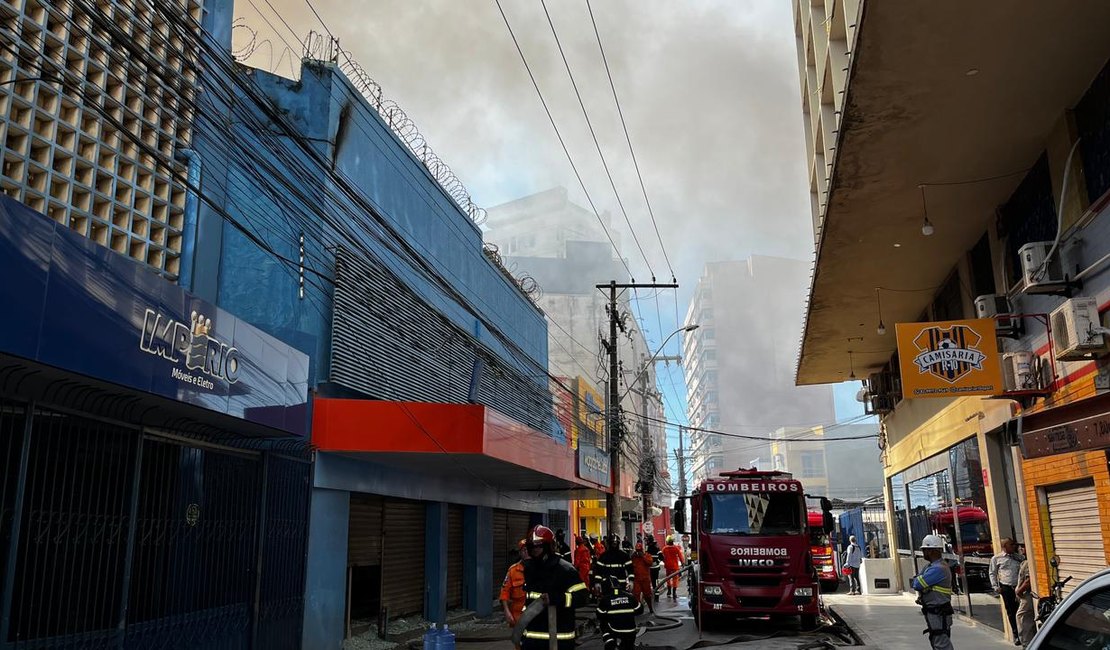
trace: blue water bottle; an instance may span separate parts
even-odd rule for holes
[[[435,640],[435,650],[455,650],[455,634],[449,630],[447,624],[444,624],[443,628],[439,633]]]
[[[423,650],[436,650],[437,640],[439,633],[436,628],[436,626],[433,622],[430,626],[428,630],[423,636]]]

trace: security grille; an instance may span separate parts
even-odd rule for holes
[[[1098,499],[1093,482],[1089,482],[1047,492],[1047,497],[1052,541],[1055,553],[1060,559],[1058,570],[1061,578],[1074,577],[1064,589],[1067,594],[1091,575],[1106,568],[1105,554],[1099,510]]]
[[[458,327],[427,304],[377,262],[339,248],[336,254],[336,283],[334,296],[331,380],[378,400],[466,403],[476,362],[481,366],[477,401],[544,433],[552,430],[552,398],[546,387],[544,368],[527,369],[525,361],[514,367],[476,342],[471,334]]]

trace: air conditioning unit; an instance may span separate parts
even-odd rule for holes
[[[1096,299],[1089,297],[1069,298],[1050,314],[1053,342],[1057,359],[1063,361],[1089,359],[1097,356],[1105,350],[1104,336],[1099,332],[1101,325]]]
[[[996,329],[999,335],[1010,337],[1020,337],[1021,333],[1022,322],[1021,318],[1001,318],[1014,313],[1014,309],[1007,296],[1000,294],[988,294],[976,297],[974,302],[978,318],[991,318],[996,320]]]
[[[870,395],[869,409],[866,410],[868,414],[877,414],[881,415],[894,411],[896,403],[893,395],[887,394]]]
[[[1059,250],[1046,265],[1045,260],[1054,243],[1051,241],[1029,242],[1018,249],[1018,253],[1022,271],[1022,282],[1025,293],[1038,293],[1037,286],[1061,284],[1066,282]]]
[[[1006,353],[1002,354],[1002,370],[1004,391],[1009,392],[1035,389],[1040,388],[1039,374],[1037,370],[1039,365],[1036,361],[1032,352],[1024,351]]]

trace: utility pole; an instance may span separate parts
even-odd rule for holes
[[[686,497],[686,482],[683,433],[685,428],[679,424],[678,430],[679,440],[678,448],[676,454],[678,466],[679,482],[679,497],[682,498]]]
[[[623,326],[618,308],[617,289],[662,288],[678,289],[678,284],[674,282],[668,284],[646,283],[619,283],[611,281],[608,283],[595,285],[600,290],[608,290],[609,339],[606,343],[606,349],[609,356],[609,369],[608,396],[606,408],[608,440],[612,478],[611,485],[611,492],[607,494],[606,503],[609,530],[610,534],[618,534],[621,518],[620,507],[620,451],[623,438],[620,403],[619,378],[619,361],[617,335],[618,325]]]

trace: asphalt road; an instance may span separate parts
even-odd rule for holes
[[[792,650],[838,648],[856,645],[843,627],[830,620],[816,631],[805,632],[800,630],[796,618],[783,621],[772,621],[765,619],[749,619],[718,623],[711,629],[699,634],[685,597],[675,603],[663,598],[656,604],[657,616],[645,615],[638,622],[642,625],[654,620],[659,626],[678,621],[680,625],[672,629],[650,630],[638,638],[638,644],[645,650],[691,650],[697,648],[719,647],[726,648],[758,648],[770,650]],[[583,650],[601,650],[603,645],[599,637],[583,639],[579,646]]]

